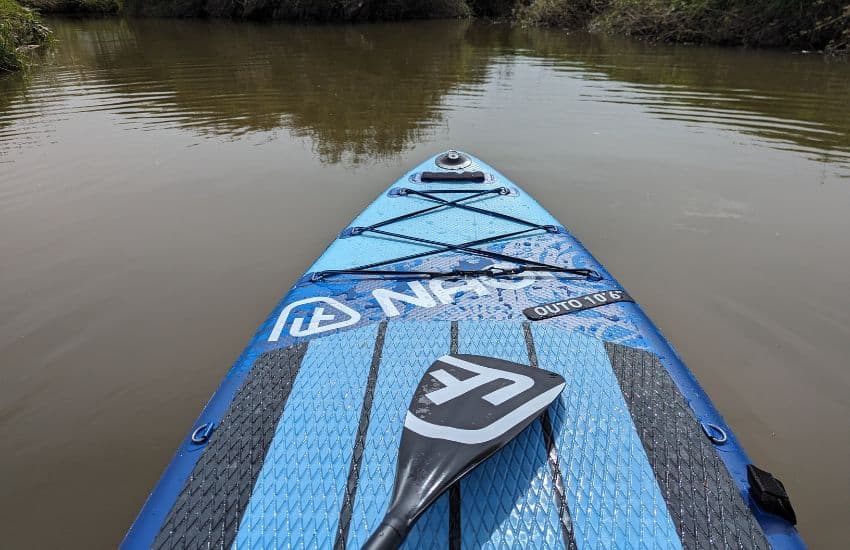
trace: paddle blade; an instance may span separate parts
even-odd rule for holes
[[[446,355],[434,362],[420,381],[406,415],[400,446],[392,499],[382,523],[363,548],[371,550],[397,548],[415,522],[438,497],[465,474],[511,441],[556,399],[566,385],[564,379],[558,374],[495,358],[471,355]]]

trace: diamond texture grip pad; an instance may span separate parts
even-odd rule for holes
[[[747,549],[753,548],[762,549],[769,547],[762,531],[744,502],[733,481],[674,382],[656,356],[647,352],[611,343],[605,343],[605,348],[638,432],[684,546],[693,549],[706,549],[720,546]]]
[[[450,352],[451,331],[449,322],[390,322],[387,328],[374,395],[360,475],[357,486],[347,544],[351,548],[360,548],[382,519],[390,498],[396,469],[398,448],[402,433],[404,417],[419,380],[435,359]],[[448,498],[444,494],[424,513],[408,536],[405,546],[409,548],[430,548],[439,549],[448,547],[449,528]]]
[[[350,463],[377,335],[378,324],[313,340],[304,358],[286,407],[275,429],[275,434],[238,531],[234,548],[274,548],[283,546],[327,548],[333,545],[346,488]]]
[[[275,431],[275,427],[289,395],[307,348],[305,343],[288,348],[267,352],[259,357],[232,402],[179,494],[153,545],[156,549],[187,548],[228,548],[234,540],[241,515],[246,507]]]
[[[547,449],[539,419],[490,459],[468,474],[461,482],[461,526],[462,548],[470,548],[553,547],[563,540],[551,473],[547,459]],[[528,351],[521,323],[474,321],[458,323],[458,352],[496,357],[523,364],[530,364]]]
[[[439,498],[414,527],[405,548],[706,548],[710,547],[767,548],[766,540],[728,473],[666,369],[654,354],[595,339],[554,325],[496,321],[398,321],[346,330],[259,356],[182,489],[154,543],[157,548],[277,548],[282,547],[359,548],[381,520],[390,497],[405,412],[420,377],[436,358],[450,352],[486,355],[559,372],[568,382],[564,393],[540,420],[462,480],[459,488]]]
[[[550,411],[555,443],[563,472],[568,504],[579,548],[680,548],[680,541],[620,390],[602,341],[559,329],[550,325],[534,324],[531,330],[539,367],[562,374],[568,385]]]

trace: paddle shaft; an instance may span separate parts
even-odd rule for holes
[[[404,532],[393,526],[390,522],[398,524],[398,521],[392,521],[389,516],[385,516],[378,528],[373,533],[362,547],[362,550],[394,550],[399,549],[405,538],[409,529],[400,529]]]

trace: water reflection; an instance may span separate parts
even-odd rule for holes
[[[39,96],[58,85],[66,95],[76,95],[82,85],[85,95],[77,108],[115,111],[133,124],[188,128],[203,133],[237,137],[248,132],[287,129],[298,135],[309,136],[321,158],[329,162],[397,154],[440,120],[439,101],[451,90],[481,82],[486,72],[486,61],[475,57],[463,38],[469,23],[357,26],[321,26],[317,27],[143,20],[126,22],[99,21],[57,25],[60,46],[55,68],[45,71],[56,76],[56,82],[42,81]],[[6,119],[23,115],[6,110]]]
[[[756,137],[770,147],[802,152],[817,160],[847,163],[850,159],[850,65],[843,60],[773,51],[749,51],[740,49],[655,45],[620,38],[578,33],[566,34],[544,30],[513,30],[502,32],[497,40],[473,40],[481,47],[531,58],[555,70],[593,82],[581,97],[586,101],[641,105],[650,114],[664,120],[679,121],[695,125],[710,125]]]
[[[162,20],[54,21],[59,45],[50,64],[31,75],[0,79],[0,150],[21,146],[50,131],[50,120],[74,112],[93,110],[117,113],[123,122],[142,127],[178,127],[204,134],[237,137],[249,132],[289,131],[298,136],[307,136],[322,159],[331,163],[392,156],[423,139],[442,123],[449,94],[481,93],[486,81],[510,82],[512,65],[533,62],[585,83],[580,101],[639,105],[654,117],[700,127],[710,126],[750,136],[770,147],[798,151],[813,159],[842,164],[850,161],[850,65],[812,56],[724,49],[657,46],[613,38],[456,21],[354,26],[296,26]]]

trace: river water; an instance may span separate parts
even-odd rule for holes
[[[450,145],[476,154],[521,184],[576,233],[637,298],[681,353],[757,463],[783,479],[797,509],[802,533],[815,548],[844,546],[850,497],[850,64],[813,55],[728,49],[656,46],[620,39],[456,21],[349,26],[296,26],[162,20],[104,20],[50,20],[59,42],[29,74],[0,77],[0,530],[7,547],[108,547],[117,544],[193,420],[255,329],[291,284],[355,214],[407,168]]]

